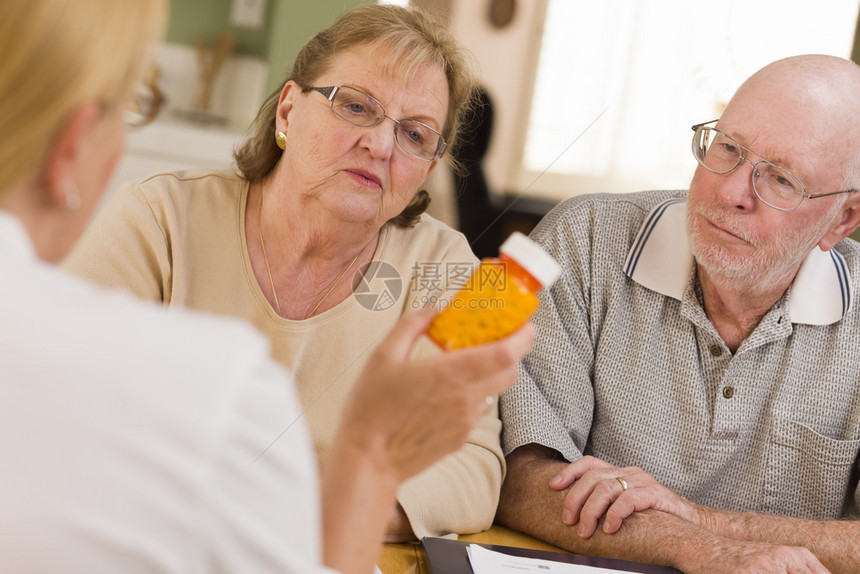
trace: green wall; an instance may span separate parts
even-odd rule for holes
[[[272,23],[271,16],[274,4],[283,0],[268,0],[266,8],[268,14],[264,21],[263,27],[258,30],[232,26],[229,20],[233,0],[172,0],[170,4],[170,12],[167,41],[180,44],[195,45],[199,36],[203,36],[210,45],[214,36],[224,31],[229,31],[235,34],[237,39],[236,53],[265,58],[268,51],[269,31]]]
[[[267,93],[275,89],[283,80],[291,67],[293,59],[300,49],[315,33],[331,24],[337,16],[348,9],[363,3],[363,0],[269,0],[274,3],[272,17],[273,27],[269,42],[268,58],[269,62],[269,79]]]
[[[264,58],[269,63],[269,75],[266,94],[276,88],[286,75],[298,50],[313,34],[330,24],[340,13],[367,0],[267,0],[267,15],[262,28],[255,30],[232,26],[229,20],[233,0],[171,0],[170,19],[166,41],[194,46],[201,35],[211,44],[212,38],[223,31],[233,32],[237,38],[236,53]]]
[[[858,16],[858,20],[856,29],[855,36],[854,44],[852,52],[852,60],[856,63],[860,64],[860,16]]]

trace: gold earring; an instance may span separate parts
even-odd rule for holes
[[[277,145],[281,150],[285,150],[286,146],[286,134],[281,131],[276,132],[275,140]]]

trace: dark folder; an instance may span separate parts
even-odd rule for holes
[[[574,564],[647,574],[680,574],[679,570],[669,567],[652,565],[622,560],[540,550],[488,544],[478,544],[487,549],[510,555]],[[428,565],[430,574],[473,574],[466,551],[467,546],[474,543],[439,538],[425,537],[421,543],[426,565]]]

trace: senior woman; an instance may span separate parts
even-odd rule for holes
[[[346,573],[370,573],[399,483],[460,446],[476,421],[487,411],[486,395],[500,392],[515,380],[515,360],[529,348],[528,329],[491,348],[487,346],[424,361],[407,361],[409,351],[433,315],[424,311],[401,318],[354,385],[322,484],[323,509],[309,437],[289,378],[270,356],[267,339],[237,321],[183,311],[170,312],[120,293],[97,288],[48,265],[64,256],[88,220],[121,151],[125,135],[124,114],[152,43],[161,31],[164,0],[2,0],[0,8],[0,256],[0,572],[216,572],[292,573],[331,572],[321,561]]]
[[[143,298],[246,318],[271,338],[274,357],[294,371],[305,413],[323,468],[330,458],[335,428],[349,391],[374,346],[406,312],[451,295],[457,278],[467,279],[476,260],[463,236],[423,213],[430,201],[421,184],[455,142],[459,117],[475,86],[467,56],[445,29],[414,9],[368,4],[349,11],[302,47],[288,79],[263,105],[246,142],[236,153],[238,172],[189,172],[158,175],[120,190],[66,263],[68,269],[105,285],[126,287]],[[492,524],[503,472],[503,458],[499,445],[500,426],[494,405],[461,450],[403,485],[391,519],[389,540],[483,530]],[[423,356],[440,352],[425,340],[419,343],[416,355]]]

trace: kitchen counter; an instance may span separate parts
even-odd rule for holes
[[[233,149],[243,139],[243,134],[239,131],[187,121],[167,119],[157,121],[140,129],[130,131],[125,151],[106,190],[107,197],[123,183],[130,181],[139,180],[160,172],[204,168],[213,169],[224,169],[232,164]]]

